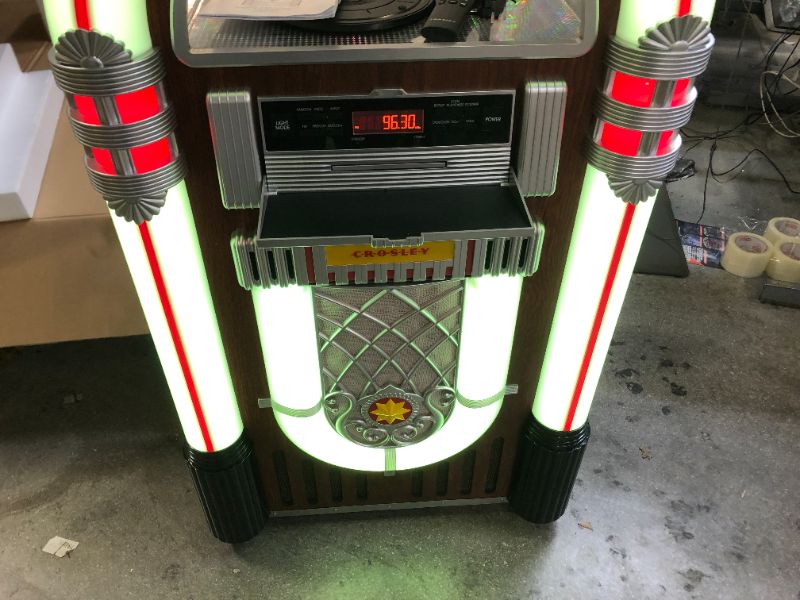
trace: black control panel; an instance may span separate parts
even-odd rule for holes
[[[264,148],[268,151],[296,151],[447,146],[472,144],[504,144],[510,142],[514,97],[513,92],[498,92],[490,94],[408,95],[393,97],[359,97],[292,99],[259,98]]]

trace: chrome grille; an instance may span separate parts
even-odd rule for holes
[[[463,281],[448,281],[439,283],[385,287],[314,288],[314,297],[321,368],[326,394],[344,391],[357,398],[376,392],[390,385],[421,395],[438,386],[454,387],[458,354],[463,294]]]

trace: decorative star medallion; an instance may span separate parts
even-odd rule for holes
[[[409,402],[400,398],[387,398],[383,401],[379,401],[373,402],[369,409],[369,414],[373,420],[379,423],[385,423],[391,425],[397,421],[400,422],[405,421],[408,414],[412,412],[412,408]]]
[[[329,422],[339,435],[359,445],[370,447],[396,448],[415,444],[425,439],[440,429],[452,412],[456,396],[451,387],[439,386],[428,390],[424,397],[393,385],[388,385],[375,393],[357,398],[345,391],[329,393],[324,400],[325,413]]]

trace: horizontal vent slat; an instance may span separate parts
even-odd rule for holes
[[[399,149],[359,151],[324,151],[311,153],[283,152],[268,153],[265,157],[266,171],[268,188],[273,191],[304,191],[334,189],[375,189],[389,186],[407,188],[461,184],[485,184],[504,183],[508,181],[511,154],[509,145],[475,146]],[[398,168],[393,163],[409,163],[408,167]],[[430,165],[434,162],[446,163],[446,167]],[[357,165],[364,165],[364,170],[357,170]]]
[[[407,171],[401,170],[374,172],[302,172],[269,172],[268,175],[274,178],[293,179],[302,174],[304,178],[311,177],[322,178],[334,180],[349,179],[361,179],[365,178],[374,179],[389,179],[413,176],[434,179],[445,177],[462,177],[466,174],[482,175],[483,174],[508,175],[508,171],[503,168],[486,168],[482,169],[454,170],[450,169],[444,170],[411,170]]]

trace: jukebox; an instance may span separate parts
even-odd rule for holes
[[[588,412],[657,191],[681,151],[680,127],[688,121],[696,98],[694,80],[706,67],[713,42],[709,29],[714,0],[534,0],[485,3],[449,0],[341,1],[325,19],[272,19],[253,3],[224,0],[45,0],[54,76],[67,95],[73,132],[85,149],[87,175],[106,200],[149,325],[185,436],[187,463],[213,534],[223,542],[243,542],[259,533],[268,516],[505,501],[523,518],[545,524],[563,515],[589,437]]]

